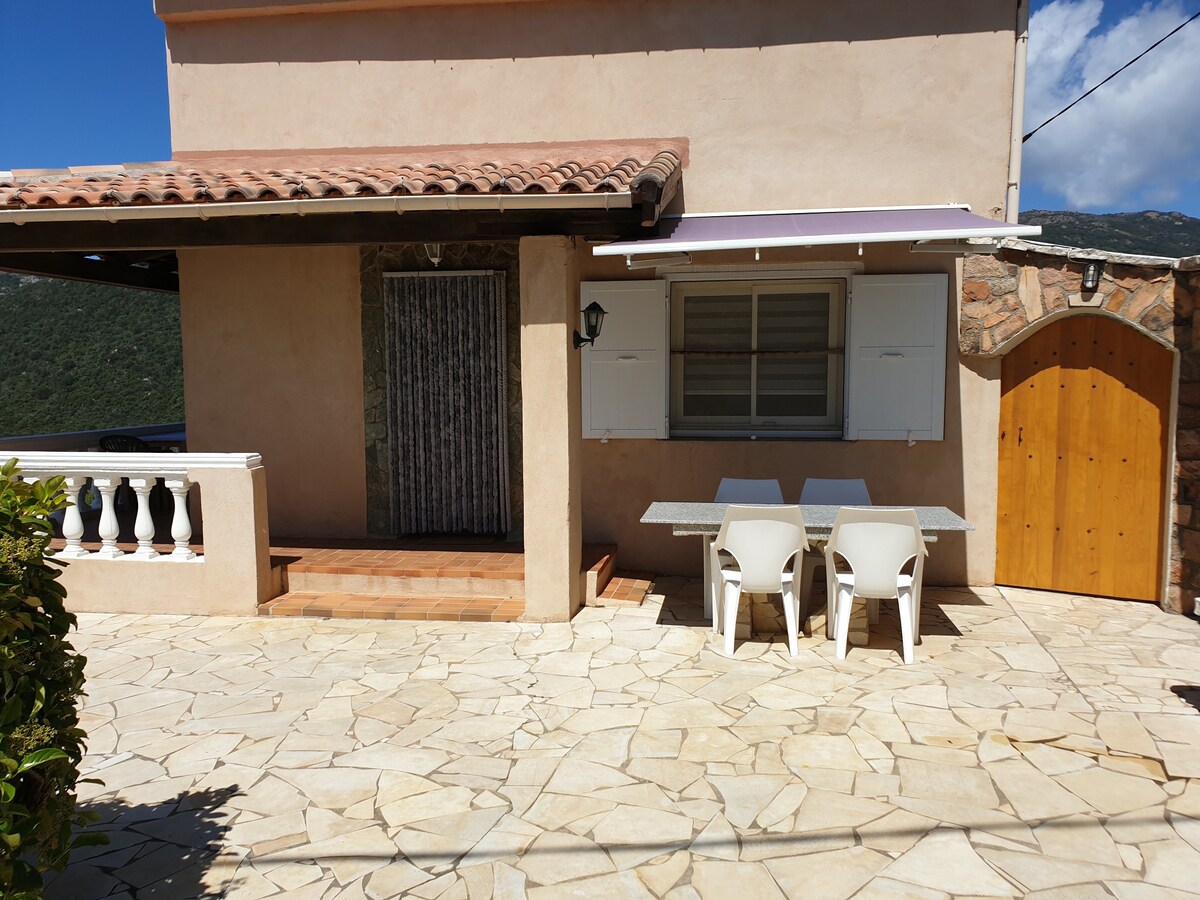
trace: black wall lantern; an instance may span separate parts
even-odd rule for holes
[[[575,330],[573,336],[573,345],[575,349],[579,349],[585,344],[594,344],[595,339],[600,335],[603,322],[606,312],[597,302],[593,301],[583,311],[586,338],[580,335],[579,331]]]
[[[1092,292],[1097,290],[1104,267],[1103,261],[1087,261],[1084,266],[1082,278],[1082,288],[1086,291]]]

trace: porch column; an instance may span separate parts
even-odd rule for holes
[[[572,347],[571,336],[578,320],[579,278],[575,244],[571,237],[522,237],[519,246],[521,310],[521,364],[526,618],[536,621],[566,621],[581,604],[581,427],[580,353]]]

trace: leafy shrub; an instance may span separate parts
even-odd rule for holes
[[[27,484],[17,478],[16,459],[0,466],[0,896],[7,898],[39,897],[43,872],[62,868],[72,847],[103,842],[101,835],[72,836],[73,826],[84,824],[85,817],[75,811],[75,790],[85,734],[78,726],[77,703],[82,693],[84,660],[65,639],[76,618],[64,606],[65,591],[57,580],[61,572],[45,555],[51,534],[48,516],[66,504],[61,477]]]

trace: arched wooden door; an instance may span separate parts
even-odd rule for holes
[[[1003,359],[999,459],[999,489],[996,580],[998,584],[1151,601],[1159,599],[1164,547],[1164,509],[1173,360],[1171,352],[1124,323],[1095,315],[1078,315],[1050,324],[1016,347]]]

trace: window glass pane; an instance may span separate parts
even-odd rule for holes
[[[752,298],[745,295],[715,295],[711,296],[693,296],[685,298],[684,321],[684,350],[747,350],[751,348],[752,312]]]
[[[757,413],[759,417],[824,417],[827,413],[828,367],[827,355],[795,357],[784,355],[764,355],[759,357],[757,369]]]
[[[760,293],[758,301],[758,350],[824,349],[828,346],[830,303],[829,293],[803,293]]]
[[[750,392],[751,380],[751,364],[749,356],[723,356],[709,357],[689,355],[683,362],[683,415],[687,417],[748,417],[751,412]]]

